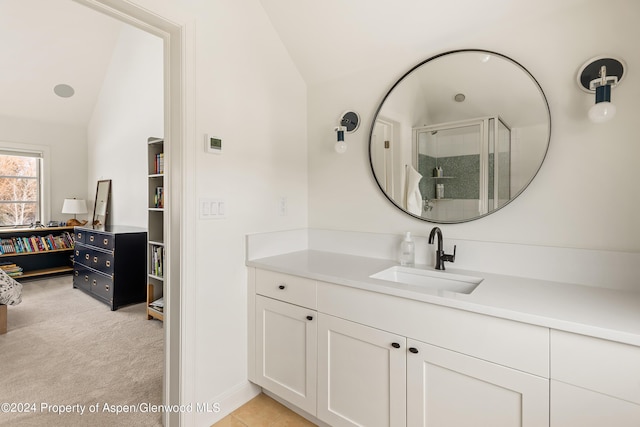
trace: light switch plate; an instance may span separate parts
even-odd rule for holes
[[[199,200],[199,219],[205,220],[212,219],[226,219],[226,201],[222,199],[203,199],[205,198]]]

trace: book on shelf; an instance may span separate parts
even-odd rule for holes
[[[163,174],[164,172],[164,153],[159,153],[155,155],[154,172],[156,174]]]
[[[8,262],[2,262],[4,263],[0,263],[0,269],[5,272],[5,273],[11,277],[19,276],[23,274],[23,269],[19,266],[14,263]]]
[[[154,207],[157,208],[163,208],[164,206],[164,194],[163,187],[160,186],[155,189],[154,198]]]
[[[161,246],[151,246],[151,269],[150,273],[154,275],[159,277],[163,277],[164,252],[164,248]]]
[[[150,303],[149,306],[151,308],[161,312],[163,311],[164,305],[163,298],[160,298]]]
[[[49,234],[44,236],[16,237],[9,237],[0,239],[0,254],[9,254],[24,253],[39,252],[66,249],[70,249],[74,247],[74,243],[73,238],[69,232],[64,232],[56,236]]]

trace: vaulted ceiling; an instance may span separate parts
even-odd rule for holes
[[[497,25],[540,24],[554,14],[571,12],[585,3],[595,3],[590,0],[429,0],[404,0],[382,1],[360,0],[260,0],[272,23],[306,82],[310,84],[334,79],[367,69],[375,69],[386,62],[395,61],[413,63],[418,55],[422,60],[424,51],[442,52],[443,47],[455,45],[458,40],[468,40],[469,36],[486,31]]]
[[[469,34],[477,34],[494,26],[508,23],[513,27],[519,25],[538,25],[553,15],[571,16],[576,9],[593,9],[594,14],[615,12],[597,0],[457,0],[453,1],[417,0],[374,1],[368,0],[258,0],[262,6],[305,81],[311,85],[339,78],[396,61],[405,64],[416,63],[416,58],[425,59],[422,52],[441,52],[443,48],[456,45],[458,40],[469,41]],[[50,122],[87,125],[101,87],[122,23],[98,13],[71,0],[1,0],[0,8],[0,116],[27,118]],[[54,94],[53,88],[58,84],[68,84],[76,90],[72,98],[62,98]],[[613,3],[629,4],[638,11],[637,0],[618,0]],[[628,13],[613,6],[617,14]],[[602,5],[607,10],[597,11],[596,5]]]
[[[1,0],[0,8],[0,116],[4,116],[67,124],[86,125],[91,115],[105,75],[122,24],[70,0]],[[59,84],[71,85],[76,93],[72,97],[62,98],[54,93],[54,87]]]

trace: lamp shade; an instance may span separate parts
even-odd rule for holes
[[[86,201],[82,199],[64,199],[62,210],[62,213],[67,214],[83,214],[87,213]]]

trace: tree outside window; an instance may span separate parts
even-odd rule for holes
[[[12,226],[33,224],[40,219],[40,158],[35,156],[6,154],[0,154],[0,226]]]

